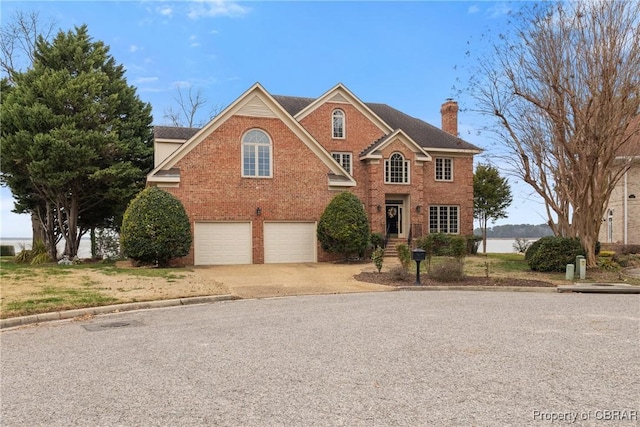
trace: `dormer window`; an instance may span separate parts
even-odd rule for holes
[[[334,139],[343,139],[345,136],[345,115],[343,111],[339,109],[335,109],[332,114],[332,134]]]

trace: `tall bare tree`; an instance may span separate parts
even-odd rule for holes
[[[10,83],[13,83],[13,74],[28,67],[33,63],[35,46],[39,36],[49,41],[55,30],[55,21],[42,22],[38,12],[34,11],[30,12],[17,11],[14,15],[0,30],[0,69]]]
[[[4,99],[13,86],[15,73],[22,71],[32,66],[33,62],[36,43],[40,36],[45,40],[50,40],[54,33],[56,23],[52,20],[43,21],[37,11],[17,11],[0,29],[0,72],[2,76],[2,98]],[[49,228],[50,233],[46,233],[46,228],[41,225],[46,222],[51,223],[55,222],[50,205],[39,203],[32,203],[30,209],[23,203],[18,202],[15,207],[14,212],[21,213],[31,213],[32,233],[32,244],[35,245],[37,241],[49,242],[50,250],[55,250],[56,245],[61,239],[61,233],[53,227]]]
[[[479,69],[470,83],[479,111],[492,118],[497,139],[505,148],[505,160],[513,173],[527,183],[544,200],[550,225],[556,235],[579,238],[587,252],[588,267],[596,264],[595,247],[605,209],[612,190],[630,165],[618,159],[619,154],[628,150],[630,141],[640,133],[640,121],[632,121],[640,112],[640,2],[592,0],[535,4],[520,11],[510,22],[509,30],[492,43],[493,55],[483,55],[478,64]]]
[[[203,121],[196,121],[197,116],[201,111],[203,107],[208,103],[201,88],[195,89],[190,85],[187,91],[183,91],[182,87],[177,87],[177,92],[174,98],[177,107],[175,109],[171,106],[165,109],[164,118],[170,122],[172,126],[185,127],[201,127],[206,123]],[[210,109],[207,119],[210,120],[219,114],[221,107],[216,105]]]

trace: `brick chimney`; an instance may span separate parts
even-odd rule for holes
[[[442,130],[454,136],[458,137],[458,119],[457,117],[459,108],[457,102],[450,98],[448,98],[441,108],[442,124]]]

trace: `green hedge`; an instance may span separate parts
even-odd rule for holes
[[[577,255],[586,255],[579,240],[575,238],[571,238],[548,236],[540,239],[533,243],[527,252],[525,257],[531,270],[545,272],[560,272],[565,271],[567,264],[574,263]]]

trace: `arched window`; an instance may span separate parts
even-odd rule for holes
[[[272,177],[272,172],[271,158],[272,156],[272,147],[270,138],[264,131],[257,129],[252,129],[244,134],[242,140],[242,177]]]
[[[335,109],[332,114],[332,132],[333,138],[340,138],[340,139],[345,137],[345,115],[343,111],[339,109]]]
[[[409,183],[409,162],[405,160],[401,153],[393,153],[390,158],[385,160],[385,183]]]

